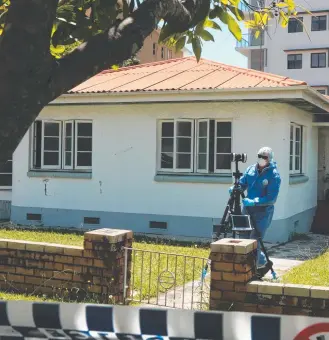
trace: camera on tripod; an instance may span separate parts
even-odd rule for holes
[[[228,233],[232,232],[234,239],[237,232],[240,235],[246,234],[250,234],[253,229],[251,225],[250,216],[242,214],[241,207],[240,199],[245,197],[242,189],[239,183],[240,178],[243,174],[239,171],[238,166],[238,162],[246,163],[247,159],[247,153],[236,154],[238,153],[231,153],[231,162],[235,162],[235,170],[233,173],[234,179],[234,184],[226,207],[221,221],[219,225],[213,225],[213,239],[219,239],[222,233],[226,237]]]
[[[239,162],[246,163],[247,159],[247,154],[245,153],[238,154],[236,153],[231,153],[231,162]]]

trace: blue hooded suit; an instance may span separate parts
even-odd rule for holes
[[[278,196],[281,183],[281,179],[275,161],[270,161],[269,165],[260,171],[257,163],[248,167],[239,181],[243,191],[247,190],[246,198],[253,202],[246,211],[246,207],[243,207],[243,214],[247,214],[251,216],[256,225],[257,228],[261,235],[262,239],[264,238],[265,234],[271,223],[274,212],[274,205]],[[260,251],[260,247],[258,243],[258,265],[261,266],[265,264],[266,260],[264,254]],[[255,232],[252,232],[250,238],[257,239]]]

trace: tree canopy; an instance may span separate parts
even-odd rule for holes
[[[9,159],[21,139],[44,106],[87,79],[107,68],[125,64],[141,48],[146,37],[160,25],[161,31],[159,42],[179,50],[189,43],[198,61],[202,53],[202,46],[204,41],[215,41],[209,29],[221,30],[225,25],[237,40],[242,40],[241,23],[252,30],[256,36],[272,21],[278,23],[283,27],[287,26],[289,17],[297,15],[295,0],[274,0],[267,5],[257,7],[249,4],[244,0],[146,0],[142,1],[138,0],[0,0],[0,100],[1,104],[0,121],[0,163]],[[251,15],[246,19],[241,9],[241,4],[250,11]]]

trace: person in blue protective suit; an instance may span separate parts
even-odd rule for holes
[[[274,205],[278,196],[281,183],[281,178],[276,163],[273,159],[273,152],[271,148],[267,147],[262,147],[258,152],[258,162],[248,167],[239,181],[242,191],[247,190],[246,198],[242,199],[243,207],[242,213],[245,214],[251,215],[252,219],[256,225],[257,230],[259,231],[262,239],[263,239],[267,230],[271,224],[274,212]],[[263,253],[260,249],[260,245],[258,241],[258,252],[257,266],[262,266],[266,264],[266,259]],[[257,239],[256,231],[253,231],[250,236],[251,239]],[[233,187],[229,189],[231,194]]]

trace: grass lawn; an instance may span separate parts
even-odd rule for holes
[[[329,286],[329,250],[323,254],[313,259],[306,261],[300,265],[292,269],[281,277],[281,282],[286,283],[300,284],[322,286]]]
[[[193,258],[196,257],[208,258],[209,254],[209,248],[202,248],[195,245],[186,245],[182,246],[172,245],[148,240],[146,241],[133,241],[133,261],[132,265],[133,273],[132,282],[134,289],[134,299],[144,299],[155,296],[157,291],[163,292],[165,287],[169,287],[172,282],[172,274],[176,279],[176,286],[181,285],[190,281],[200,279],[203,264],[205,261]],[[83,246],[83,234],[73,233],[53,231],[42,231],[35,229],[24,230],[16,229],[0,229],[0,238],[23,240],[61,244],[68,245]],[[36,297],[5,293],[0,293],[0,299],[33,299],[42,300],[42,297]],[[166,255],[169,253],[191,256],[184,261],[184,256]],[[157,277],[163,272],[161,282],[159,285]],[[157,254],[151,252],[161,252],[166,254]]]

